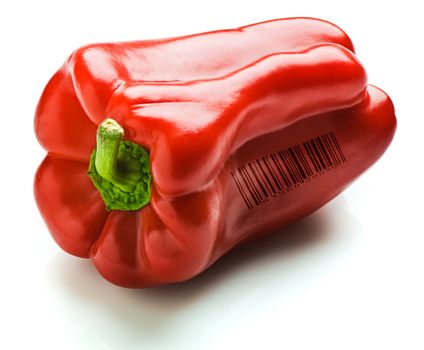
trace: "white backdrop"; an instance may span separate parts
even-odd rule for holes
[[[424,229],[423,142],[424,61],[422,12],[417,1],[370,1],[366,2],[320,1],[134,1],[116,1],[27,1],[2,2],[0,6],[1,49],[0,53],[1,149],[1,208],[0,265],[2,280],[0,291],[1,347],[5,349],[187,349],[424,349]],[[239,26],[264,20],[291,16],[310,16],[330,20],[344,29],[352,38],[359,57],[367,70],[370,82],[384,89],[393,99],[397,111],[398,129],[392,145],[380,161],[339,197],[311,216],[283,230],[280,234],[240,249],[223,259],[199,277],[181,285],[145,290],[128,290],[113,286],[100,277],[89,262],[69,256],[58,248],[51,238],[35,206],[32,191],[33,174],[45,154],[35,139],[33,128],[34,109],[45,84],[70,53],[79,46],[94,42],[159,38]]]

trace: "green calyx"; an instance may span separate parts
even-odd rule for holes
[[[100,125],[97,132],[97,145],[91,154],[88,171],[88,175],[99,192],[105,204],[108,211],[113,210],[138,210],[150,202],[151,171],[149,161],[149,153],[142,147],[129,141],[123,140],[124,130],[115,120],[108,118],[103,121]]]

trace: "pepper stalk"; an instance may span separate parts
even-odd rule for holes
[[[113,119],[107,118],[98,127],[96,139],[97,145],[91,155],[89,164],[88,175],[99,192],[106,206],[106,210],[138,210],[150,202],[150,197],[151,171],[149,161],[149,152],[142,147],[129,141],[123,140],[124,134],[124,129]]]

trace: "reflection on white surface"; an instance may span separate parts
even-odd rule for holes
[[[234,335],[239,333],[246,340],[246,330],[254,331],[256,322],[265,312],[268,316],[279,310],[269,322],[284,322],[285,309],[300,296],[317,287],[330,274],[336,273],[340,267],[348,264],[351,251],[355,246],[354,241],[361,238],[361,226],[354,216],[343,208],[343,196],[336,201],[305,219],[288,227],[269,237],[236,249],[195,279],[182,284],[144,290],[125,289],[114,286],[103,280],[89,261],[71,257],[61,252],[53,258],[46,272],[47,288],[53,308],[62,322],[72,346],[81,349],[138,349],[142,346],[151,349],[167,349],[184,347],[184,349],[213,349],[226,344],[221,344],[231,332],[228,341],[236,342],[239,337]]]

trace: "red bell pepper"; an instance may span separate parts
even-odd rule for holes
[[[162,40],[90,45],[75,51],[49,82],[43,93],[36,112],[35,126],[37,137],[48,153],[35,176],[35,195],[39,208],[56,242],[66,251],[77,256],[91,258],[99,272],[109,281],[124,287],[146,287],[187,280],[198,274],[236,245],[261,236],[315,211],[333,198],[376,161],[390,144],[396,125],[393,105],[385,93],[373,86],[367,86],[366,73],[354,54],[350,39],[337,27],[325,21],[305,18],[294,18],[270,21],[236,29]]]

